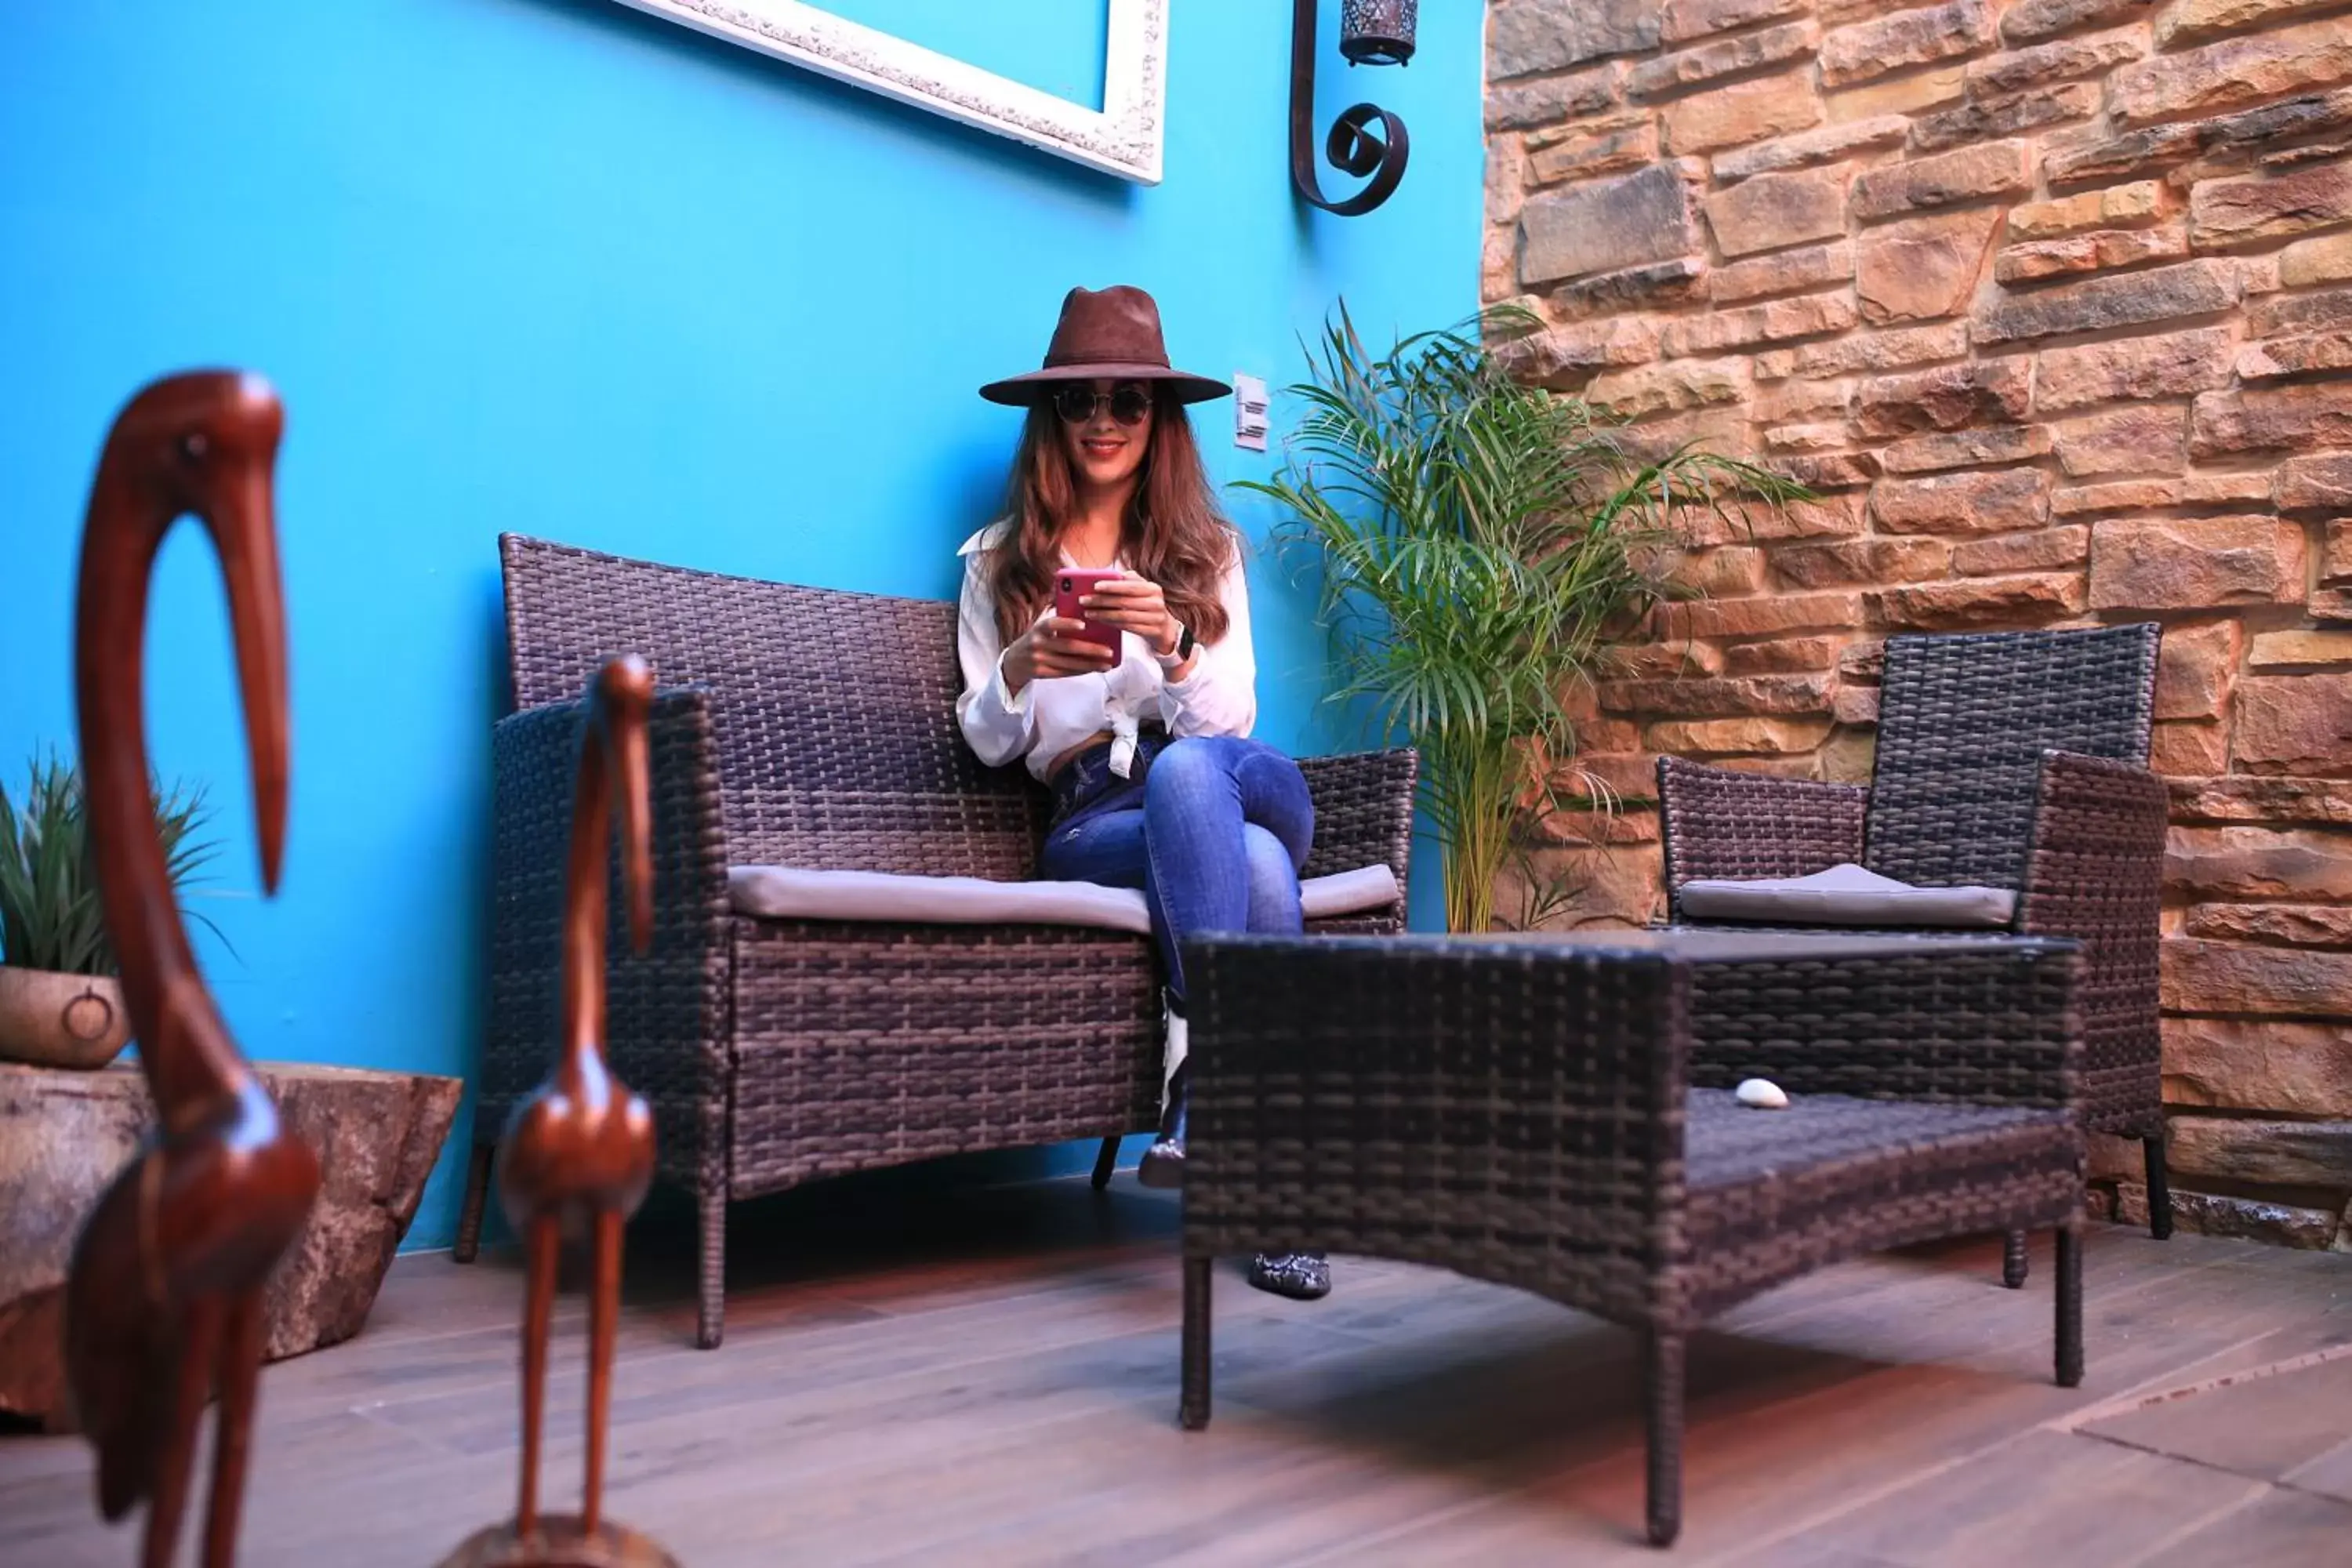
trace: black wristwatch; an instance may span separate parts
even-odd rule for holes
[[[1181,664],[1192,655],[1196,646],[1195,637],[1192,628],[1180,623],[1180,637],[1177,647],[1172,655],[1162,656],[1163,667],[1171,668]]]

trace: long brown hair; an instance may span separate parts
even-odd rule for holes
[[[1184,405],[1165,385],[1155,388],[1152,431],[1137,485],[1122,521],[1120,553],[1129,569],[1161,586],[1171,612],[1203,644],[1219,641],[1228,630],[1228,616],[1218,595],[1219,580],[1238,551],[1238,534],[1218,509]],[[1030,408],[1008,486],[1007,512],[1013,526],[990,552],[989,569],[1000,638],[1008,644],[1028,630],[1051,597],[1052,579],[1060,563],[1059,538],[1063,526],[1076,515],[1076,487],[1062,433],[1062,422],[1049,404],[1040,403]]]

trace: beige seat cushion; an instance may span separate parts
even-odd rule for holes
[[[1682,885],[1677,897],[1684,917],[1796,925],[1885,926],[2002,929],[2011,924],[2018,895],[2011,890],[1979,886],[1920,887],[1878,875],[1858,865],[1843,863],[1805,877],[1759,879],[1696,879]]]
[[[1149,934],[1150,918],[1142,892],[1075,881],[1001,882],[978,879],[757,866],[730,868],[731,905],[737,912],[764,918],[917,923],[1073,925]],[[1307,920],[1327,919],[1387,907],[1401,899],[1400,886],[1389,867],[1377,865],[1303,881],[1300,897]]]

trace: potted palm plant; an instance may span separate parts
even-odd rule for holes
[[[128,1041],[129,1028],[89,852],[79,769],[53,757],[32,760],[27,790],[20,802],[0,784],[0,1058],[47,1066],[95,1069],[112,1060]],[[216,848],[194,837],[210,815],[200,792],[176,787],[156,797],[155,813],[173,888],[184,890]]]
[[[1591,679],[1608,637],[1623,631],[1666,590],[1658,563],[1670,555],[1675,515],[1689,505],[1721,510],[1731,498],[1776,505],[1805,492],[1757,467],[1685,446],[1658,457],[1640,455],[1613,423],[1580,399],[1515,383],[1484,345],[1528,324],[1525,311],[1493,310],[1456,329],[1412,335],[1377,356],[1360,340],[1343,309],[1309,352],[1311,380],[1288,389],[1306,407],[1273,479],[1242,483],[1281,506],[1280,542],[1315,566],[1337,669],[1332,700],[1363,702],[1383,733],[1405,735],[1422,754],[1423,805],[1441,848],[1447,928],[1461,932],[1493,926],[1496,879],[1522,853],[1517,826],[1521,810],[1547,804],[1577,748],[1571,697]],[[1588,778],[1581,793],[1606,805],[1606,787]]]

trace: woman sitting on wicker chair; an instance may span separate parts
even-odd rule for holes
[[[1296,763],[1249,735],[1255,716],[1255,669],[1239,536],[1217,510],[1184,405],[1230,394],[1226,384],[1170,368],[1154,300],[1138,289],[1070,292],[1042,369],[982,387],[983,397],[1030,410],[1011,479],[1008,515],[966,542],[959,646],[965,688],[957,706],[963,733],[983,763],[1001,766],[1020,758],[1055,796],[1040,870],[1047,878],[1143,889],[1168,981],[1165,1104],[1159,1131],[1138,1173],[1147,1186],[1181,1185],[1187,1089],[1183,978],[1177,943],[1188,934],[1236,930],[1296,933],[1303,929],[1298,879],[1313,837],[1313,803]],[[1303,1300],[1328,1293],[1329,1270],[1320,1255],[1260,1256],[1249,1277],[1259,1288]],[[1076,621],[1054,614],[1057,576],[1087,568],[1117,568],[1086,595]],[[1118,651],[1079,633],[1116,627]]]

